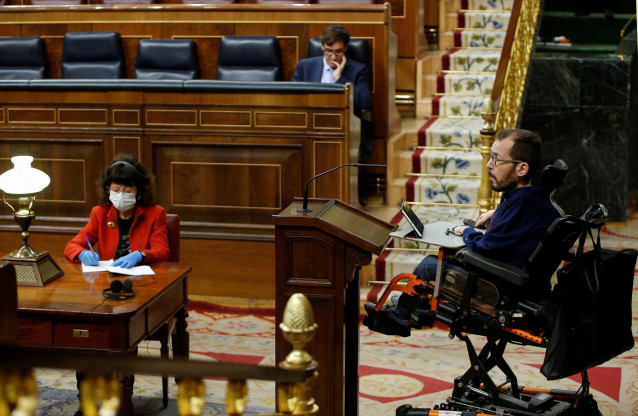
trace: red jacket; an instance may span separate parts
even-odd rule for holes
[[[119,233],[117,217],[119,213],[115,207],[94,206],[91,211],[89,222],[73,239],[66,244],[64,253],[67,258],[74,262],[79,262],[79,253],[89,248],[86,240],[87,236],[94,250],[98,252],[101,260],[107,260],[114,259],[119,241]],[[167,261],[169,257],[169,251],[166,222],[166,210],[162,207],[156,204],[155,206],[145,207],[136,206],[134,219],[130,229],[129,238],[131,252],[138,250],[143,250],[145,254],[144,264],[159,261]]]

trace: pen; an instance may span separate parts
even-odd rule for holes
[[[90,250],[93,252],[92,246],[88,238],[88,236],[84,238],[86,238],[86,241]]]

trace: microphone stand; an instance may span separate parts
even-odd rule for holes
[[[305,185],[304,191],[303,202],[303,206],[296,211],[301,212],[311,212],[312,208],[308,208],[308,191],[310,182],[319,177],[332,172],[338,169],[349,166],[354,167],[388,167],[384,164],[376,164],[354,163],[350,163],[337,166],[333,168],[318,174],[309,179]]]

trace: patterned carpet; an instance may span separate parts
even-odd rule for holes
[[[360,360],[360,416],[394,415],[397,407],[403,404],[411,404],[416,407],[430,407],[445,400],[451,392],[453,379],[463,373],[469,364],[465,344],[457,340],[449,341],[446,330],[437,328],[412,332],[412,336],[405,338],[387,336],[372,332],[362,326],[360,330],[361,339]],[[189,308],[189,328],[191,343],[191,358],[274,365],[274,305],[267,301],[255,304],[252,300],[235,300],[233,306],[193,299]],[[594,396],[598,403],[603,415],[638,415],[638,355],[634,349],[589,372]],[[36,375],[39,384],[41,403],[37,414],[53,416],[72,416],[78,407],[74,373],[66,371],[37,370]],[[539,372],[545,350],[531,347],[509,346],[505,356],[523,386],[575,390],[580,384],[579,376],[549,383]],[[171,380],[169,409],[161,408],[161,390],[160,377],[136,376],[134,391],[134,407],[137,415],[177,415],[175,400],[177,392],[176,384]],[[638,247],[638,214],[634,214],[628,223],[607,225],[602,234],[603,246],[609,248]],[[248,413],[272,412],[274,408],[274,383],[250,381]],[[224,414],[225,383],[221,380],[206,380],[207,403],[205,415]],[[139,355],[158,356],[159,344],[145,341],[139,348]],[[638,316],[638,298],[634,297],[634,321]],[[484,341],[476,336],[473,341],[478,348]],[[638,336],[638,330],[634,324],[634,334]],[[501,380],[500,375],[494,375],[497,382]]]

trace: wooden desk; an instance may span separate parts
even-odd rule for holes
[[[18,339],[20,344],[35,348],[49,348],[88,352],[101,352],[110,354],[133,355],[137,353],[137,345],[152,334],[172,317],[177,317],[177,332],[174,344],[174,355],[188,357],[189,339],[186,331],[187,279],[192,267],[179,263],[157,263],[152,265],[155,275],[133,277],[134,297],[120,301],[103,298],[102,291],[110,286],[110,282],[118,277],[110,273],[81,273],[80,265],[71,263],[65,259],[55,258],[56,262],[63,268],[65,275],[43,287],[18,286]],[[129,383],[130,374],[118,374],[122,387],[122,402],[119,415],[132,415],[132,387]]]

